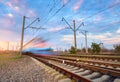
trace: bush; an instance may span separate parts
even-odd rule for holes
[[[71,54],[76,54],[76,50],[72,45],[71,48],[69,51]]]
[[[97,54],[100,53],[101,49],[99,44],[95,43],[92,43],[91,48],[92,46],[92,52],[93,54]]]
[[[120,52],[120,44],[116,44],[118,45],[114,45],[114,47],[115,49],[114,48],[115,52]]]

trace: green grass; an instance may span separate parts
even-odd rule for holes
[[[18,52],[0,52],[0,68],[2,68],[7,69],[7,68],[10,64],[19,60],[22,58],[19,54]]]

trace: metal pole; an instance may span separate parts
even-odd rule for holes
[[[77,47],[76,40],[76,31],[75,20],[73,20],[74,28],[74,46],[76,51],[77,51]]]
[[[20,50],[20,56],[22,56],[23,44],[24,36],[24,32],[25,20],[25,16],[23,16],[23,20],[22,31],[21,43]]]
[[[85,36],[86,48],[86,54],[88,54],[88,50],[87,43],[87,31],[85,31]]]
[[[76,35],[76,31],[83,25],[84,27],[84,23],[83,22],[79,25],[77,29],[76,30],[75,20],[73,20],[73,22],[74,28],[72,28],[72,26],[64,19],[66,18],[62,18],[62,21],[65,21],[67,25],[68,25],[70,29],[72,29],[72,30],[74,33],[74,47],[77,52],[77,46]]]

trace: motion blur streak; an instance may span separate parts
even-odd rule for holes
[[[49,47],[51,45],[49,44],[47,39],[43,39],[43,37],[38,36],[34,38],[24,45],[24,49],[28,49],[32,47],[43,48]]]
[[[43,38],[44,37],[37,36],[39,37],[36,37],[29,42],[24,46],[24,50],[22,52],[23,54],[27,54],[27,55],[31,54],[36,55],[57,55],[58,53],[53,51],[53,49],[49,47],[49,45],[48,40]]]
[[[47,55],[45,56],[50,55],[58,55],[58,53],[53,51],[53,49],[51,48],[38,48],[32,47],[34,48],[30,48],[23,50],[23,54],[29,55],[33,54],[31,55]]]

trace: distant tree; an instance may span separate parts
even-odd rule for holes
[[[77,52],[81,52],[81,50],[79,49],[77,49]]]
[[[90,48],[88,48],[88,52],[91,53],[92,53],[92,49]]]
[[[72,54],[76,54],[76,52],[75,47],[71,46],[71,49],[68,51]]]
[[[101,49],[99,44],[95,43],[92,43],[91,48],[92,48],[92,52],[93,54],[97,54],[100,53]]]
[[[120,52],[120,44],[116,44],[115,46],[114,44],[114,48],[115,52]]]
[[[102,52],[109,52],[110,50],[106,48],[102,48],[102,50],[101,48]]]
[[[66,48],[64,52],[67,52]]]
[[[85,48],[82,48],[82,52],[85,53]]]

